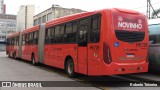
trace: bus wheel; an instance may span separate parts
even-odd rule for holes
[[[10,59],[10,52],[8,52],[8,56]]]
[[[14,59],[17,59],[16,54],[16,52],[14,52]]]
[[[73,78],[75,75],[74,68],[74,64],[72,59],[70,59],[72,58],[68,59],[66,64],[66,68],[65,68],[67,73],[69,77]]]
[[[15,53],[14,51],[12,55],[13,59],[17,58],[16,57]]]
[[[35,57],[33,53],[31,59],[33,65],[36,66]]]

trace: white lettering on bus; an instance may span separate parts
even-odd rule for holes
[[[123,28],[138,29],[142,29],[142,24],[140,23],[134,23],[122,22],[118,22],[118,27]]]

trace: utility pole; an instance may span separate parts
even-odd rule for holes
[[[150,0],[147,0],[147,10],[146,14],[148,19],[150,19],[150,5],[149,4]]]
[[[151,0],[147,0],[147,10],[146,14],[148,19],[149,19],[153,18],[151,16],[151,12],[152,14],[151,10],[151,8],[154,13],[155,11],[155,10],[152,5],[151,2]],[[157,19],[158,17],[158,15],[156,14]]]

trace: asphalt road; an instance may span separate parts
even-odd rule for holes
[[[100,89],[83,83],[79,82],[59,74],[55,72],[50,72],[53,70],[50,70],[44,69],[43,66],[34,66],[28,62],[21,61],[19,60],[15,60],[6,56],[5,52],[0,52],[0,81],[54,81],[59,82],[57,81],[62,81],[62,83],[66,83],[67,84],[69,82],[73,82],[77,84],[78,85],[76,86],[81,85],[80,87],[51,87],[35,88],[21,88],[13,87],[11,88],[1,87],[0,90],[76,90],[100,90]],[[83,87],[83,85],[85,86],[87,87]],[[39,67],[43,67],[41,68]]]

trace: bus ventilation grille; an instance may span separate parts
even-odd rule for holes
[[[118,39],[119,40],[126,42],[136,42],[144,40],[145,32],[131,31],[133,32],[130,31],[118,30],[114,31],[116,32],[116,36]]]

